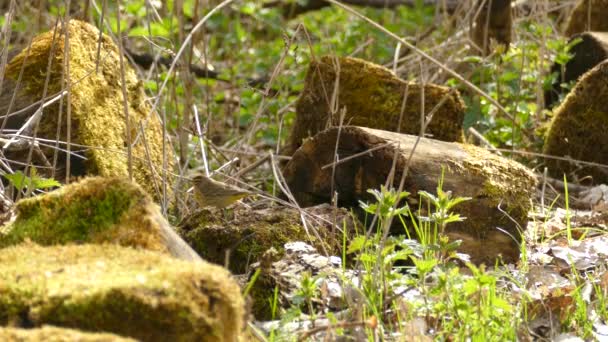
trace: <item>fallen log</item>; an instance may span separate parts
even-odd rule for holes
[[[367,189],[377,189],[385,183],[394,164],[397,187],[403,171],[409,165],[404,190],[411,194],[407,199],[413,211],[418,207],[418,191],[423,190],[434,194],[443,171],[443,191],[452,191],[454,196],[469,197],[473,199],[458,205],[454,211],[467,218],[464,222],[457,222],[449,225],[446,232],[450,238],[463,240],[460,251],[471,255],[471,260],[476,263],[487,262],[493,263],[498,254],[506,261],[515,261],[519,255],[518,241],[522,235],[517,228],[525,224],[537,179],[528,169],[513,161],[494,155],[483,149],[471,145],[445,142],[423,138],[416,144],[418,137],[361,127],[346,126],[341,129],[333,127],[306,141],[294,155],[284,169],[284,177],[295,198],[301,206],[310,206],[331,201],[332,190],[338,193],[338,206],[357,208],[359,200],[368,201],[373,199]],[[335,150],[339,161],[334,170],[326,165],[333,165]],[[410,153],[416,145],[416,150],[409,162]],[[357,155],[351,159],[346,158]]]
[[[95,243],[114,244],[169,254],[177,258],[190,261],[202,261],[201,257],[177,234],[163,216],[151,197],[138,185],[125,178],[115,177],[111,178],[89,177],[51,192],[18,201],[15,206],[16,216],[8,223],[0,228],[0,248],[19,244],[25,241],[29,241],[42,245],[54,245],[74,243]]]

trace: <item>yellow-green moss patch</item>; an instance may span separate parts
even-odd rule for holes
[[[531,201],[534,197],[534,193],[537,183],[537,179],[531,171],[517,162],[498,156],[478,147],[472,145],[462,144],[461,147],[467,152],[469,157],[463,161],[466,172],[480,175],[481,179],[485,179],[482,190],[477,196],[488,200],[492,203],[489,207],[501,207],[510,217],[505,219],[515,220],[520,225],[524,225],[531,207]],[[499,222],[484,222],[483,216],[476,216],[479,220],[467,222],[472,226],[487,227],[499,224]],[[519,231],[510,231],[515,237],[519,237]]]
[[[40,326],[44,324],[81,329],[87,331],[105,331],[148,341],[235,341],[240,332],[243,314],[243,303],[239,288],[225,269],[203,262],[195,263],[182,261],[151,251],[138,250],[112,245],[90,245],[42,247],[31,243],[3,249],[0,255],[0,324],[16,326]]]
[[[157,209],[150,196],[136,184],[123,178],[91,177],[49,193],[19,201],[16,206],[17,219],[3,228],[3,232],[0,236],[0,246],[12,245],[27,239],[43,245],[63,244],[71,242],[78,243],[91,242],[95,243],[108,242],[166,252],[158,224],[151,217],[152,211]]]

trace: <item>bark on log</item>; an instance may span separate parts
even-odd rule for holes
[[[505,261],[513,261],[519,257],[519,249],[514,240],[496,228],[500,227],[519,240],[520,236],[517,226],[524,226],[536,183],[534,175],[520,164],[492,154],[478,147],[456,143],[451,143],[422,138],[419,143],[409,165],[409,172],[405,182],[405,190],[411,193],[408,199],[412,208],[417,208],[418,191],[423,190],[434,194],[444,168],[443,191],[451,191],[456,196],[467,196],[473,199],[457,206],[455,211],[468,219],[463,222],[450,224],[446,234],[452,238],[464,239],[460,251],[470,254],[474,263],[493,261],[500,253]],[[346,126],[339,132],[339,128],[331,128],[306,141],[285,167],[284,175],[290,189],[301,206],[308,206],[330,201],[332,188],[339,194],[339,206],[357,208],[359,200],[372,200],[366,189],[376,189],[387,180],[394,163],[396,187],[418,137],[361,127]],[[364,154],[337,165],[333,176],[331,167],[322,167],[334,162],[334,152],[339,139],[338,156],[341,160],[360,153]],[[364,152],[374,148],[378,149],[368,153]]]
[[[572,47],[571,53],[575,56],[563,66],[563,73],[562,70],[562,65],[556,61],[551,68],[551,72],[558,74],[552,85],[552,89],[546,91],[544,95],[546,108],[552,108],[558,101],[560,96],[564,91],[561,84],[577,80],[583,74],[604,60],[608,58],[608,32],[583,32],[585,33],[575,35],[570,39],[570,43],[577,39],[582,40]]]
[[[484,55],[489,55],[492,50],[491,40],[495,40],[499,44],[505,45],[507,50],[511,42],[512,28],[513,23],[512,20],[511,0],[478,0],[477,8],[479,8],[479,14],[475,19],[475,25],[472,34],[472,41],[478,46],[474,47]]]

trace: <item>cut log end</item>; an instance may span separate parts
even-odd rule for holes
[[[284,169],[285,178],[293,194],[301,206],[309,206],[330,201],[333,191],[337,192],[340,206],[358,208],[358,200],[371,201],[372,197],[367,193],[367,189],[377,189],[390,177],[393,166],[396,188],[403,172],[408,165],[408,174],[405,180],[404,190],[410,193],[408,200],[412,208],[418,208],[418,191],[436,192],[439,180],[443,177],[443,191],[452,191],[453,196],[473,198],[455,207],[454,211],[467,218],[464,222],[451,223],[448,227],[448,235],[453,233],[455,237],[466,236],[470,241],[464,243],[461,251],[472,255],[474,263],[493,261],[500,253],[508,261],[516,260],[519,250],[516,242],[521,236],[517,226],[524,226],[536,181],[532,173],[517,163],[494,155],[478,147],[421,138],[417,144],[418,137],[360,127],[348,126],[341,129],[332,128],[305,142]],[[326,167],[335,162],[334,155],[338,140],[338,160],[344,160],[351,156],[358,155],[333,167]],[[415,152],[408,163],[410,152],[415,147]],[[493,247],[479,249],[480,245]],[[496,239],[500,235],[506,239]],[[503,242],[512,241],[511,245]]]

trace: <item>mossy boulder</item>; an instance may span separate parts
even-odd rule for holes
[[[46,96],[46,100],[60,93],[65,85],[62,79],[67,71],[65,67],[65,32],[69,32],[69,69],[70,95],[64,97],[61,113],[59,102],[45,108],[37,134],[41,138],[65,141],[89,147],[82,153],[86,160],[74,157],[70,159],[70,171],[72,175],[128,176],[127,145],[132,144],[133,178],[151,194],[160,197],[161,165],[171,169],[172,159],[163,160],[163,148],[162,125],[146,101],[143,85],[132,68],[126,63],[124,74],[129,120],[130,141],[127,141],[127,123],[123,99],[119,49],[107,35],[100,36],[97,28],[85,22],[70,20],[69,25],[57,27],[56,37],[53,30],[36,36],[31,43],[31,48],[23,50],[7,64],[4,78],[14,83],[21,76],[20,88],[11,90],[18,93],[17,103],[33,103]],[[66,167],[66,153],[59,152],[59,169]],[[42,148],[48,160],[52,160],[56,149]],[[65,171],[59,170],[54,176],[61,181]],[[48,87],[45,94],[47,68],[50,73]],[[141,126],[145,135],[135,139],[141,132]],[[100,57],[96,59],[99,45]],[[73,147],[72,151],[81,150]]]
[[[53,327],[51,326],[42,326],[44,327],[34,329],[14,328],[4,328],[0,327],[0,340],[16,342],[36,342],[40,341],[55,342],[71,341],[88,342],[135,342],[135,339],[121,337],[117,335],[106,333],[89,333],[71,329]]]
[[[3,228],[0,237],[0,247],[17,244],[27,239],[42,245],[48,245],[72,243],[113,243],[126,246],[138,247],[161,252],[167,252],[162,236],[156,213],[159,209],[150,196],[141,187],[125,178],[115,177],[108,178],[100,177],[90,177],[48,193],[19,201],[16,205],[16,219]]]
[[[553,118],[545,140],[544,153],[554,156],[563,157],[568,157],[572,159],[601,164],[608,164],[608,102],[608,61],[604,61],[583,75],[559,107],[555,109]],[[594,184],[608,183],[608,168],[597,166],[547,158],[546,162],[551,174],[560,180],[565,172],[572,179],[580,179],[590,176]]]
[[[222,265],[229,261],[227,266],[233,273],[240,274],[245,272],[250,264],[256,262],[262,254],[270,248],[274,248],[281,255],[285,243],[295,241],[307,241],[320,250],[335,253],[341,248],[343,239],[342,228],[347,229],[346,236],[352,236],[356,222],[345,209],[339,209],[335,211],[329,206],[324,205],[305,209],[302,214],[297,210],[285,207],[256,210],[238,207],[231,213],[232,218],[225,218],[220,211],[209,209],[203,209],[189,217],[179,226],[178,232],[187,243],[205,260]],[[302,223],[302,216],[307,220],[307,228]],[[337,222],[337,227],[332,229],[332,222]]]
[[[244,313],[240,289],[225,269],[203,262],[186,262],[155,252],[110,245],[91,245],[43,247],[32,244],[23,244],[3,249],[0,255],[0,325],[20,327],[38,327],[46,324],[89,331],[103,331],[147,341],[236,341],[241,330]]]
[[[608,10],[608,0],[579,0],[569,17],[566,24],[565,35],[569,37],[573,36],[574,34],[581,33],[585,31],[608,31]]]
[[[296,106],[297,113],[290,140],[289,152],[293,152],[302,144],[302,140],[314,135],[330,126],[339,125],[341,109],[346,108],[344,124],[361,126],[411,134],[419,134],[421,109],[426,116],[433,110],[433,118],[426,130],[426,134],[438,140],[451,141],[463,141],[463,122],[465,106],[458,92],[447,87],[431,84],[423,85],[402,80],[386,68],[357,58],[326,56],[310,63],[305,84]],[[330,105],[334,89],[336,93],[336,113],[331,112]],[[421,103],[422,92],[424,96],[424,104]]]

